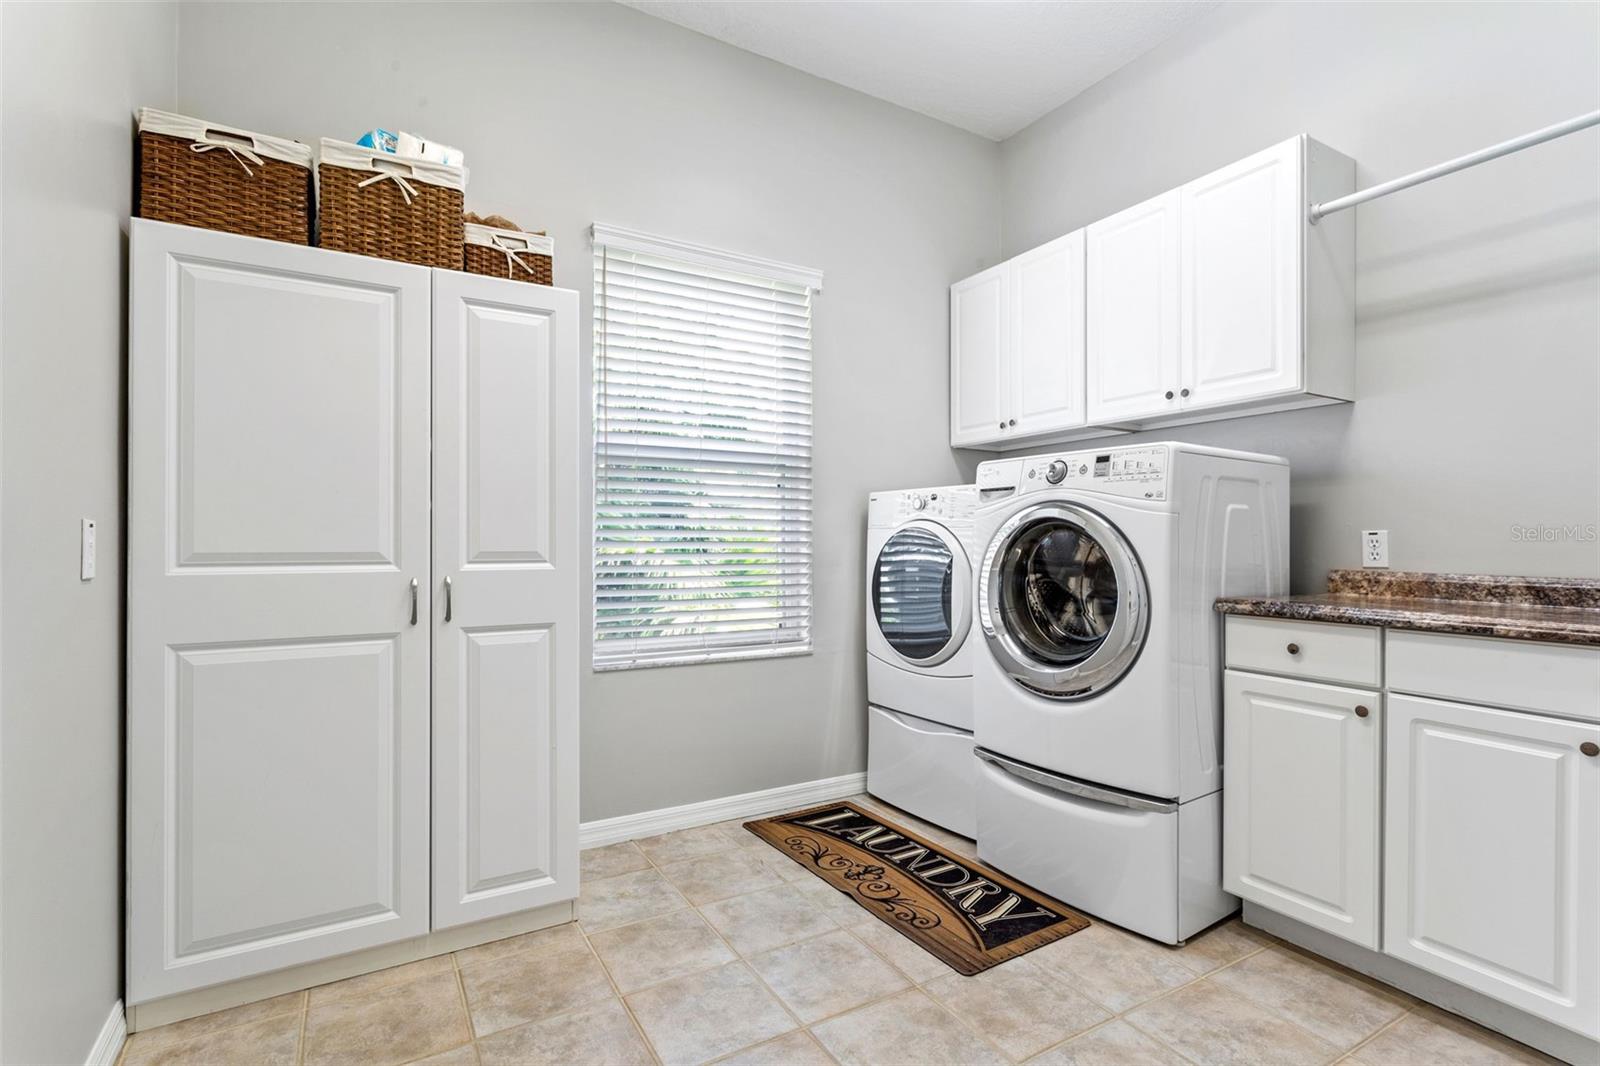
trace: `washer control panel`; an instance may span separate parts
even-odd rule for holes
[[[1045,490],[1053,487],[1080,488],[1136,498],[1165,500],[1167,495],[1168,449],[1163,445],[1156,445],[1032,457],[1023,461],[1017,474],[1019,491],[1028,492]],[[980,483],[983,471],[980,466]]]

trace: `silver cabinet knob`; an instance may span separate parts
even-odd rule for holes
[[[1187,398],[1190,394],[1190,389],[1186,388],[1180,389],[1180,396]]]
[[[1016,424],[1016,420],[1013,418],[1009,420],[1009,425],[1014,427]]]
[[[1174,394],[1172,390],[1167,390],[1164,395],[1166,400],[1170,400],[1174,398]]]
[[[1002,431],[1006,428],[1006,424],[1003,420],[999,423],[999,427]]]

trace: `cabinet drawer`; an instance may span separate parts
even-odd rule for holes
[[[1225,664],[1230,668],[1375,687],[1382,683],[1381,629],[1372,627],[1228,616],[1225,629]]]
[[[1408,631],[1389,630],[1386,635],[1387,680],[1390,690],[1600,721],[1600,648]]]

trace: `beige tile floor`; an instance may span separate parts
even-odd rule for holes
[[[731,821],[584,852],[581,921],[138,1033],[124,1050],[123,1064],[385,1063],[476,1064],[878,1063],[1247,1064],[1382,1066],[1553,1062],[1523,1046],[1320,961],[1230,921],[1173,950],[1101,923],[971,978],[962,977]],[[972,844],[879,804],[886,815],[971,858]]]

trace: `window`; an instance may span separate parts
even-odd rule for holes
[[[814,271],[655,238],[597,224],[594,228],[595,469],[594,474],[594,667],[612,669],[810,652],[812,499],[811,299],[822,278]]]

